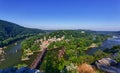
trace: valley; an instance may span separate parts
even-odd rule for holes
[[[2,44],[1,47],[4,52],[3,55],[1,50],[0,61],[0,69],[12,68],[13,67],[18,68],[22,68],[26,67],[31,68],[37,68],[31,63],[35,64],[34,61],[34,60],[42,54],[42,51],[47,48],[47,52],[46,52],[42,61],[40,61],[41,64],[39,68],[37,67],[41,72],[50,73],[76,73],[81,71],[82,67],[87,66],[92,69],[92,72],[98,73],[102,73],[106,71],[100,67],[100,68],[95,67],[97,63],[95,61],[103,60],[105,58],[110,58],[115,60],[119,63],[120,62],[119,58],[120,54],[119,55],[120,47],[119,45],[120,41],[119,34],[116,34],[116,32],[113,33],[113,32],[110,33],[97,31],[85,30],[56,30],[52,31],[48,30],[42,30],[44,33],[42,33],[41,34],[41,30],[38,30],[30,33],[30,35],[25,36],[14,39],[9,40],[7,44]],[[15,36],[10,36],[5,39],[0,41],[3,42],[7,39],[16,37],[17,35]],[[24,35],[27,33],[29,32],[25,32]],[[38,31],[39,31],[40,31],[39,34]],[[8,34],[5,35],[8,36]],[[117,54],[117,56],[114,55]]]

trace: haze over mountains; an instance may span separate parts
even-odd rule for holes
[[[2,41],[9,38],[10,37],[14,37],[28,34],[35,34],[47,32],[52,32],[55,30],[47,30],[35,29],[23,27],[17,24],[10,22],[2,20],[0,20],[0,41]],[[92,32],[102,34],[107,34],[114,33],[119,34],[119,31],[115,32],[111,31],[91,31]],[[84,30],[86,31],[90,31],[91,30]],[[77,30],[82,30],[80,29],[79,29]],[[70,30],[72,30],[71,28]]]

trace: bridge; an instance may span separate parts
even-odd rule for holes
[[[44,57],[45,57],[46,51],[47,53],[47,48],[44,48],[46,49],[42,49],[44,50],[40,53],[38,55],[35,60],[34,60],[30,66],[31,69],[39,69]]]

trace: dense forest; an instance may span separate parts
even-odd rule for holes
[[[17,25],[17,24],[6,21],[0,20],[0,46],[3,46],[9,44],[9,43],[22,38],[35,34],[44,33],[44,31],[39,29],[33,29],[27,28]]]
[[[87,54],[87,50],[91,49],[91,48],[100,46],[102,42],[106,40],[109,36],[110,37],[109,35],[99,34],[95,34],[94,32],[87,30],[88,31],[82,30],[58,30],[60,31],[56,31],[49,34],[43,35],[42,36],[40,35],[33,36],[28,38],[21,43],[22,45],[23,54],[22,58],[29,58],[30,55],[27,54],[33,53],[42,49],[42,48],[39,46],[45,42],[43,41],[48,41],[49,45],[47,46],[48,50],[44,60],[40,69],[41,70],[42,70],[46,73],[75,73],[77,72],[76,67],[77,66],[86,63],[91,65],[93,62],[102,58],[110,56],[110,54],[105,52],[101,50],[96,51],[93,55],[91,55]],[[61,51],[65,52],[61,54],[60,51]]]
[[[116,34],[114,35],[119,35],[119,32],[104,32],[100,31],[82,30],[56,30],[58,31],[50,30],[44,30],[26,28],[18,25],[14,23],[9,22],[0,20],[0,47],[2,47],[20,39],[24,39],[21,43],[22,56],[21,57],[22,65],[21,63],[14,66],[19,68],[25,66],[31,66],[26,63],[30,60],[32,55],[34,55],[34,53],[41,53],[45,47],[46,49],[47,47],[47,52],[45,57],[41,65],[40,70],[46,73],[76,73],[79,71],[78,68],[81,68],[82,65],[87,65],[94,70],[90,73],[103,73],[102,71],[97,69],[93,69],[92,65],[96,62],[95,61],[99,60],[106,57],[112,57],[110,56],[117,53],[118,55],[119,56],[114,59],[119,62],[120,62],[120,55],[119,50],[120,52],[120,46],[115,46],[112,48],[103,50],[99,49],[93,53],[91,54],[86,53],[91,49],[93,48],[100,47],[103,41],[108,40],[106,39],[113,37],[110,35]],[[93,72],[94,71],[96,72]]]

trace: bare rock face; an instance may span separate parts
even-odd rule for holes
[[[114,60],[110,58],[103,58],[100,60],[98,60],[99,63],[105,65],[107,65],[108,66],[117,64],[118,63]]]
[[[120,64],[114,60],[110,58],[103,58],[103,59],[96,61],[95,64],[97,68],[108,73],[120,73],[120,67],[118,65]]]

